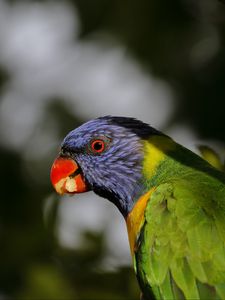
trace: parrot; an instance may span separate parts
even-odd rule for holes
[[[115,204],[123,216],[127,229],[131,255],[135,273],[140,287],[142,299],[160,299],[225,299],[225,173],[215,168],[200,156],[175,141],[170,137],[146,123],[131,117],[113,116],[107,115],[90,120],[68,133],[62,142],[59,153],[52,165],[50,173],[50,179],[55,190],[59,195],[81,193],[91,191]]]

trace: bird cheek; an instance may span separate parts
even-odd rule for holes
[[[80,193],[84,192],[88,190],[88,187],[82,174],[77,164],[73,159],[61,157],[58,157],[54,162],[52,166],[50,177],[54,188],[55,188],[56,192],[62,195],[62,194],[67,193],[71,194],[76,193]]]

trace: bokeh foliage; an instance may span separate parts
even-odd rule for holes
[[[175,112],[168,125],[178,122],[187,121],[201,137],[225,140],[224,104],[225,94],[225,6],[222,1],[210,0],[201,1],[177,0],[173,1],[153,0],[77,0],[71,2],[78,11],[81,21],[80,39],[87,39],[98,32],[106,32],[119,39],[147,70],[157,77],[165,79],[174,89],[176,101]],[[54,227],[58,204],[56,202],[47,223],[44,222],[43,213],[44,199],[52,192],[48,177],[52,157],[50,155],[41,161],[25,161],[22,153],[1,147],[0,151],[1,187],[0,216],[0,294],[16,299],[138,299],[138,289],[133,270],[128,267],[112,271],[102,272],[99,266],[105,254],[104,235],[91,232],[84,233],[85,241],[80,249],[70,250],[60,247],[55,236]],[[54,126],[60,140],[68,130],[80,124],[83,120],[77,115],[72,114],[62,99],[52,99],[46,110],[39,130],[45,131],[48,126]],[[0,72],[0,94],[10,77],[3,68]],[[26,170],[28,162],[33,172],[30,179]],[[0,127],[0,134],[5,129]]]
[[[170,122],[187,121],[204,138],[216,138],[225,142],[224,104],[225,94],[224,86],[225,82],[225,6],[224,1],[212,0],[201,1],[183,0],[168,1],[158,0],[143,0],[139,1],[133,0],[117,1],[111,0],[107,1],[101,0],[92,1],[86,0],[78,0],[73,2],[79,9],[82,25],[81,37],[85,38],[99,30],[105,30],[118,37],[146,68],[158,77],[166,79],[174,89],[176,96],[176,110]]]

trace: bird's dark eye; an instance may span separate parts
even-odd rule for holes
[[[105,150],[105,143],[104,141],[99,139],[100,140],[96,140],[92,141],[91,146],[92,151],[97,153],[101,153],[102,152]]]
[[[107,149],[110,142],[110,139],[107,137],[101,137],[99,138],[93,139],[90,143],[88,149],[89,147],[89,151],[94,154],[100,154],[106,150]]]

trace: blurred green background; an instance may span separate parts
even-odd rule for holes
[[[41,1],[12,1],[0,0],[0,162],[1,166],[0,243],[0,299],[139,299],[139,291],[131,265],[125,223],[112,205],[90,193],[72,198],[66,197],[58,198],[53,191],[49,179],[49,171],[61,141],[66,133],[88,119],[106,114],[135,116],[166,132],[190,148],[195,141],[206,140],[223,146],[225,139],[225,7],[224,1],[210,0],[178,0],[170,1],[154,0],[124,1],[114,0]]]

